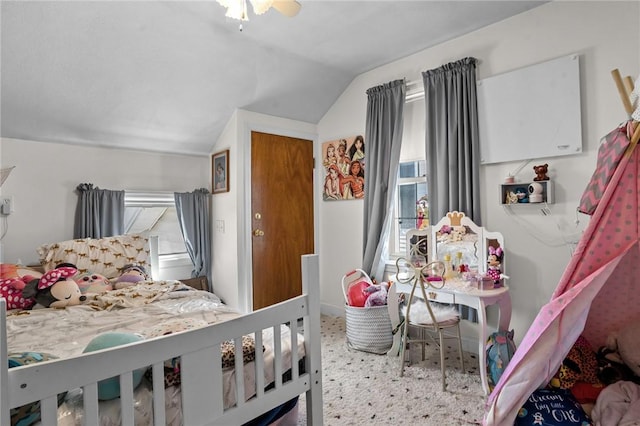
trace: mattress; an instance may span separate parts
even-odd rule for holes
[[[124,289],[91,296],[85,304],[59,309],[44,308],[27,311],[11,311],[6,315],[9,353],[35,352],[48,354],[58,358],[63,358],[81,354],[95,336],[108,332],[135,333],[150,339],[164,329],[170,330],[177,324],[188,324],[187,328],[212,324],[238,317],[239,313],[223,304],[215,294],[193,289],[177,281],[149,281]],[[82,424],[82,391],[78,389],[69,392],[59,410],[59,424],[64,425]],[[149,381],[143,380],[135,391],[136,402],[135,407],[136,425],[152,424],[151,386]],[[181,424],[179,386],[167,386],[165,392],[168,424]],[[273,366],[273,327],[262,331],[265,368],[265,384],[273,382],[275,373]],[[101,425],[120,425],[119,399],[100,402]],[[224,405],[227,409],[236,403],[235,371],[230,367],[224,370]],[[289,328],[281,324],[283,372],[291,368],[291,341]],[[247,362],[244,369],[245,401],[255,395],[255,369],[252,362]],[[304,337],[298,334],[298,359],[304,358]]]

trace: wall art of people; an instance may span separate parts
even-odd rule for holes
[[[323,200],[330,201],[356,199],[364,199],[365,148],[364,136],[358,135],[352,137],[339,139],[322,143],[322,151],[323,165],[325,172],[325,176],[323,188]]]

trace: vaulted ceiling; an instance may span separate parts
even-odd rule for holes
[[[191,1],[1,1],[1,100],[0,121],[2,137],[30,140],[85,144],[200,155],[208,154],[236,108],[313,123],[317,123],[354,78],[362,73],[540,5],[546,1],[339,1],[300,0],[302,7],[299,14],[291,19],[271,10],[259,17],[252,14],[240,32],[238,22],[224,17],[225,11],[215,0]]]

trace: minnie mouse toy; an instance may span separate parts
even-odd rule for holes
[[[66,266],[57,268],[47,272],[39,279],[33,280],[27,283],[23,290],[23,297],[32,299],[38,304],[44,307],[61,308],[68,306],[77,305],[86,300],[86,296],[82,295],[77,283],[73,279],[77,272],[76,268]]]
[[[489,254],[487,262],[488,264],[488,268],[486,274],[488,277],[494,280],[494,284],[498,284],[501,278],[503,277],[501,271],[501,263],[503,255],[503,251],[501,247],[496,248],[490,245],[489,250]]]

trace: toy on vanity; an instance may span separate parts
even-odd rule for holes
[[[494,285],[499,285],[502,279],[508,278],[508,276],[504,275],[501,268],[504,253],[501,247],[497,247],[490,246],[488,250],[487,265],[487,270],[485,276],[493,280]]]

